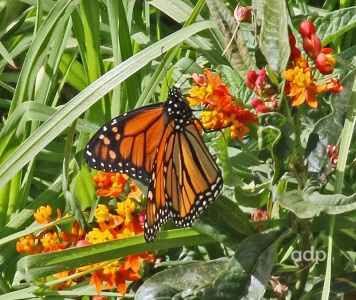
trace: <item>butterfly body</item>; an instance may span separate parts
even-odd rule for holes
[[[85,153],[85,159],[90,167],[108,172],[121,172],[138,179],[148,184],[147,203],[145,225],[145,238],[147,242],[153,241],[159,228],[170,218],[180,227],[190,227],[196,218],[218,195],[222,187],[222,177],[219,169],[201,138],[201,128],[193,114],[191,109],[182,96],[179,88],[173,87],[169,92],[167,101],[142,107],[129,112],[111,120],[98,131],[88,143]]]

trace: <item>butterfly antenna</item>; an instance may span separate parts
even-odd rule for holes
[[[191,59],[187,57],[183,57],[179,62],[182,67],[182,71],[180,75],[176,81],[177,84],[183,76],[185,78],[179,86],[180,87],[181,87],[190,79],[191,79],[193,73],[201,73],[202,71],[201,67],[197,64],[196,60]],[[201,54],[196,57],[202,56]],[[184,76],[188,74],[190,75],[188,76]],[[188,71],[189,69],[189,73]]]

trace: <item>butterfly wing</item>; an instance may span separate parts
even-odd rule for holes
[[[148,183],[151,177],[152,168],[159,144],[160,143],[164,132],[165,120],[163,113],[163,103],[158,103],[136,109],[113,119],[106,124],[92,137],[87,146],[85,152],[85,159],[90,167],[107,172],[120,172]]]
[[[217,197],[223,185],[221,173],[217,165],[201,138],[200,131],[195,123],[188,125],[182,130],[175,130],[175,125],[173,120],[168,125],[163,138],[167,142],[160,144],[152,172],[152,177],[149,186],[146,215],[145,228],[145,238],[147,242],[153,241],[159,228],[171,217],[178,226],[183,227],[190,227],[199,214]]]

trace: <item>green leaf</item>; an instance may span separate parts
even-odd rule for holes
[[[135,299],[138,300],[171,299],[193,299],[196,292],[201,290],[206,286],[210,285],[215,279],[217,275],[227,266],[229,259],[227,258],[220,258],[220,259],[204,262],[197,262],[168,269],[153,276],[144,283],[139,289],[136,294]],[[201,298],[194,298],[196,299],[201,299]]]
[[[237,200],[238,204],[247,207],[255,208],[257,207],[261,207],[267,203],[269,191],[267,188],[270,184],[270,182],[266,182],[266,183],[252,186],[254,187],[246,186],[242,187],[238,186],[235,187],[235,197]]]
[[[25,136],[26,124],[32,121],[45,121],[51,118],[57,111],[57,109],[48,106],[37,102],[31,101],[26,101],[28,102],[21,103],[10,116],[7,120],[4,126],[0,132],[0,140],[4,142],[0,144],[0,163],[4,162],[5,160],[16,147],[16,146],[20,145],[21,141]],[[81,131],[95,132],[98,128],[98,126],[80,119],[79,119],[77,123],[76,130]]]
[[[194,223],[193,227],[203,233],[228,247],[232,249],[236,248],[244,235],[250,235],[254,233],[250,220],[237,204],[228,198],[220,195],[218,199],[211,204],[209,206]]]
[[[225,38],[225,44],[228,45],[232,39],[231,45],[228,47],[227,52],[229,54],[232,66],[243,80],[246,76],[247,72],[251,70],[257,70],[257,67],[250,54],[247,46],[241,29],[238,29],[236,33],[235,32],[237,26],[238,26],[236,21],[233,16],[232,12],[227,8],[224,2],[217,0],[207,0],[206,3],[210,11],[211,15]]]
[[[321,39],[323,47],[329,44],[356,26],[356,7],[348,7],[350,8],[340,9],[332,12],[323,17],[318,18],[314,22],[315,27],[316,25],[317,30],[316,35]]]
[[[92,182],[92,178],[91,173],[87,170],[88,169],[84,167],[80,169],[75,178],[76,198],[79,199],[82,206],[85,210],[87,207],[91,207],[94,198],[95,192],[95,187]]]
[[[212,286],[204,291],[204,299],[214,299],[214,293],[219,292],[219,295],[234,295],[231,299],[261,299],[265,291],[272,269],[275,253],[275,247],[288,233],[282,228],[275,228],[275,229],[256,234],[247,238],[241,243],[234,256],[230,261],[228,265],[214,282]],[[242,267],[242,273],[240,271]]]
[[[244,240],[237,250],[233,258],[229,259],[223,258],[207,262],[199,262],[172,268],[161,272],[153,276],[140,287],[136,294],[136,300],[155,299],[235,299],[261,299],[265,292],[265,288],[268,282],[272,268],[275,254],[274,247],[285,235],[285,231],[280,228],[251,236]]]
[[[15,68],[16,68],[15,64],[11,56],[2,43],[0,41],[0,56],[2,56],[9,64]]]
[[[261,27],[260,48],[268,63],[274,72],[281,76],[287,65],[290,54],[290,48],[288,36],[288,21],[286,3],[284,0],[275,0],[273,1],[266,1],[264,5],[258,7],[262,10],[255,13],[262,15],[261,21],[262,21]]]
[[[52,34],[66,25],[71,14],[78,4],[78,0],[73,1],[71,0],[59,0],[55,5],[41,26],[26,55],[26,59],[21,70],[20,78],[18,79],[17,86],[12,102],[9,114],[11,114],[20,103],[28,100],[32,100],[34,92],[35,85],[34,83],[37,75],[53,39],[57,39],[57,36]]]
[[[348,212],[356,209],[356,193],[350,196],[346,196],[341,194],[327,195],[322,194],[316,190],[319,188],[314,186],[308,185],[302,192],[295,190],[286,192],[278,196],[278,200],[282,206],[291,211],[300,218],[311,218],[318,214],[322,212],[333,215]]]
[[[275,184],[283,175],[288,169],[289,161],[291,155],[293,151],[294,143],[294,134],[293,125],[287,119],[287,118],[278,113],[272,112],[270,113],[265,113],[258,116],[262,125],[259,127],[258,132],[260,139],[260,149],[265,148],[271,153],[273,161],[274,169],[274,173],[273,177],[272,184]]]

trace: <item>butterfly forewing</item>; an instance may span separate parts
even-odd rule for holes
[[[90,167],[107,172],[120,172],[141,180],[145,182],[149,182],[151,175],[151,171],[158,146],[162,138],[165,122],[163,114],[163,103],[159,103],[137,109],[113,119],[106,124],[92,137],[87,146],[85,152],[85,157],[86,161]]]

